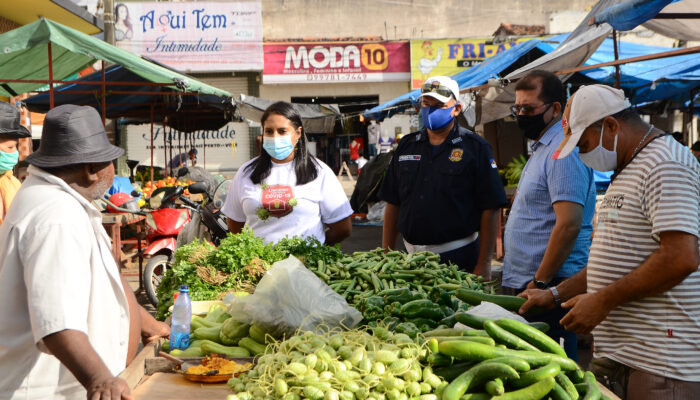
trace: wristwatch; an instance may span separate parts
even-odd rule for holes
[[[556,286],[553,286],[549,288],[549,290],[552,294],[554,298],[555,303],[557,306],[561,306],[561,301],[558,290],[557,290]]]
[[[548,288],[549,284],[549,282],[540,281],[535,278],[533,278],[533,282],[538,289],[544,289]]]

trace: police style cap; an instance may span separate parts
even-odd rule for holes
[[[604,85],[597,84],[593,85],[581,86],[578,90],[569,100],[564,111],[562,121],[564,138],[553,155],[552,159],[562,159],[569,155],[577,145],[585,129],[597,121],[631,107],[630,103],[623,91]]]
[[[108,139],[99,114],[92,106],[62,105],[49,111],[45,117],[40,145],[38,151],[25,158],[28,163],[39,167],[49,168],[77,164],[110,162],[124,154],[124,150],[109,143]]]
[[[27,128],[20,124],[20,114],[16,107],[4,101],[0,101],[0,136],[4,136],[18,139],[23,138],[30,137],[31,135]]]
[[[435,76],[427,79],[421,89],[421,94],[418,98],[425,96],[434,98],[442,103],[447,103],[453,97],[455,100],[459,99],[459,86],[457,82],[449,77],[445,76]]]

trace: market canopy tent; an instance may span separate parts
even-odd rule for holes
[[[153,87],[146,84],[147,80],[119,65],[113,65],[105,70],[105,79],[109,88],[105,94],[106,108],[106,119],[126,118],[128,123],[162,122],[181,132],[191,132],[195,130],[216,130],[228,123],[233,106],[229,99],[211,95],[181,96],[177,91],[163,87]],[[100,88],[87,82],[99,82],[101,78],[101,70],[79,79],[78,83],[62,85],[54,89],[54,105],[71,104],[88,105],[100,109],[101,105]],[[50,93],[43,93],[27,98],[23,102],[31,112],[45,113],[50,109]],[[124,82],[143,82],[141,86],[119,86]],[[152,95],[153,91],[159,95]],[[151,110],[152,104],[155,110]]]
[[[628,0],[618,5],[606,9],[594,16],[594,23],[608,23],[616,30],[630,30],[641,24],[646,28],[668,37],[689,41],[700,41],[700,25],[698,21],[700,17],[700,0]]]
[[[149,82],[165,85],[172,89],[231,98],[230,93],[213,87],[192,78],[147,61],[137,55],[50,20],[43,18],[33,23],[18,28],[0,35],[0,96],[12,97],[22,93],[34,91],[50,82],[54,83],[66,78],[99,60],[120,65]]]

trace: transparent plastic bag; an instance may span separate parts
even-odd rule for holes
[[[466,313],[482,317],[493,319],[508,318],[527,324],[528,322],[525,318],[491,302],[482,301],[479,305],[471,308],[466,311]],[[454,328],[459,329],[473,329],[460,323],[456,323]]]
[[[285,334],[290,337],[298,329],[320,333],[337,327],[353,329],[362,319],[362,314],[349,305],[344,298],[335,292],[302,264],[297,258],[291,256],[286,259],[276,262],[260,281],[252,295],[239,298],[234,298],[229,308],[229,314],[238,321],[256,325],[275,337]]]

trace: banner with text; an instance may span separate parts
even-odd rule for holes
[[[137,54],[148,57],[176,69],[184,71],[228,71],[263,70],[261,5],[259,1],[250,2],[132,2],[116,3],[114,14],[115,18],[114,35],[117,46]]]
[[[418,40],[412,40],[410,44],[411,54],[411,73],[412,89],[420,89],[427,77],[436,76],[450,76],[483,62],[484,59],[493,56],[511,48],[519,43],[532,39],[532,37],[525,37],[503,42],[494,42],[494,38],[473,38]]]
[[[317,42],[295,43],[264,43],[264,61],[263,84],[294,83],[362,82],[408,81],[410,77],[409,43],[405,41],[393,42]]]
[[[197,165],[212,171],[223,171],[237,169],[243,164],[251,159],[249,126],[245,123],[230,123],[218,130],[205,130],[192,133],[184,133],[168,128],[164,129],[160,126],[154,126],[153,148],[154,166],[164,167],[166,156],[168,160],[182,153],[187,153],[194,142],[194,148],[198,150],[197,159]],[[139,165],[150,166],[151,148],[150,124],[142,125],[127,125],[126,129],[127,159],[139,160]],[[166,149],[163,135],[168,144]],[[171,153],[170,142],[173,147]]]

